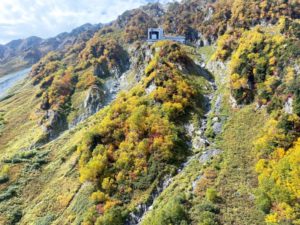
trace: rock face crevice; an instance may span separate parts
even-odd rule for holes
[[[98,111],[112,102],[120,91],[128,89],[129,86],[134,84],[129,84],[128,80],[128,76],[132,73],[141,73],[141,68],[138,67],[137,63],[132,63],[137,58],[134,56],[131,57],[127,56],[128,58],[119,61],[117,65],[111,68],[110,69],[105,62],[101,64],[96,63],[94,66],[94,75],[100,78],[104,81],[102,85],[94,85],[89,88],[87,92],[86,96],[79,109],[80,113],[69,125],[69,129],[75,126],[79,123],[98,112]],[[136,77],[134,78],[138,81]]]
[[[91,115],[98,111],[101,106],[99,103],[103,98],[103,93],[98,86],[92,86],[88,92],[87,96],[83,104],[85,109],[86,109],[86,113],[87,115]]]
[[[67,129],[68,129],[68,124],[67,126],[66,118],[58,112],[50,109],[45,111],[43,116],[39,124],[41,127],[44,134],[43,139],[44,140],[39,140],[43,142],[52,140],[58,137],[60,133]]]
[[[71,121],[69,125],[69,129],[75,127],[77,124],[91,116],[100,110],[104,105],[105,94],[104,93],[97,85],[94,85],[88,89],[84,102],[81,105],[82,109],[81,110],[79,110],[83,112],[78,116],[72,121]]]

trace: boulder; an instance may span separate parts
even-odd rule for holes
[[[290,114],[294,113],[293,112],[293,98],[291,97],[289,97],[285,103],[284,105],[284,109],[285,113]]]
[[[221,122],[217,122],[213,124],[212,128],[215,134],[218,134],[222,132],[222,123]]]

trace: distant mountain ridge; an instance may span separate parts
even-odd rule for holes
[[[57,36],[45,39],[39,38],[41,37],[32,36],[25,39],[21,39],[13,40],[8,43],[4,45],[0,45],[0,77],[8,73],[19,70],[23,68],[28,67],[32,65],[41,59],[46,54],[51,51],[58,50],[62,50],[71,46],[79,42],[86,41],[92,37],[96,31],[100,29],[104,25],[98,24],[93,25],[89,23],[87,23],[74,29],[70,32],[64,32],[57,35]]]
[[[165,32],[186,36],[187,40],[201,46],[211,45],[213,43],[230,28],[239,27],[249,28],[259,24],[275,24],[280,16],[287,16],[295,19],[299,18],[299,5],[291,0],[288,4],[275,2],[266,4],[266,8],[260,7],[257,8],[253,2],[249,3],[235,1],[234,5],[232,0],[228,1],[222,0],[218,1],[212,0],[184,0],[179,3],[175,2],[164,4],[158,3],[150,3],[137,9],[127,10],[115,20],[105,25],[100,23],[93,25],[88,23],[76,28],[69,33],[64,32],[52,38],[44,39],[34,36],[24,39],[14,40],[4,45],[0,45],[0,77],[10,72],[16,71],[30,66],[37,62],[50,51],[63,50],[68,50],[70,46],[84,43],[91,39],[98,30],[101,34],[110,33],[115,29],[124,32],[124,41],[128,43],[132,43],[139,40],[145,40],[147,35],[147,28],[160,26],[164,28]],[[282,10],[282,7],[286,7],[286,10]],[[240,13],[239,8],[244,9]],[[237,12],[233,12],[235,8]]]

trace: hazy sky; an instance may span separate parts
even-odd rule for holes
[[[138,7],[149,2],[157,2],[157,0],[0,0],[0,44],[4,44],[12,40],[32,36],[37,36],[45,38],[53,36],[65,31],[71,31],[72,29],[85,23],[104,23],[112,21],[120,14],[126,10]],[[173,0],[158,0],[163,3],[168,2]]]

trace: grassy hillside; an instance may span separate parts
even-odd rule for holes
[[[253,167],[256,161],[256,152],[252,142],[258,138],[258,134],[262,129],[267,117],[266,112],[255,112],[253,105],[248,107],[231,113],[218,144],[224,152],[220,166],[220,171],[215,186],[221,200],[219,204],[220,210],[220,220],[221,224],[263,224],[263,213],[258,210],[255,204],[255,189],[257,186],[257,176]]]
[[[112,105],[97,114],[75,128],[62,134],[59,138],[44,144],[43,134],[38,125],[39,121],[36,113],[33,109],[39,107],[39,101],[34,95],[37,89],[32,87],[30,80],[26,80],[22,87],[1,103],[3,111],[3,121],[1,142],[3,150],[1,168],[2,184],[1,207],[3,223],[14,223],[20,220],[21,224],[31,223],[42,224],[55,223],[64,225],[68,221],[75,223],[79,222],[86,218],[86,223],[91,220],[91,213],[95,206],[100,207],[103,203],[103,213],[107,213],[100,221],[110,221],[109,213],[114,213],[113,209],[122,210],[126,213],[148,198],[156,184],[167,174],[173,171],[190,153],[183,141],[187,138],[181,128],[173,122],[177,117],[184,122],[192,110],[201,116],[201,92],[206,93],[210,89],[205,77],[201,76],[197,67],[180,46],[174,43],[165,42],[151,48],[155,51],[153,59],[149,63],[144,76],[140,83],[129,92],[120,94]],[[107,169],[103,170],[107,177],[101,181],[102,187],[98,185],[99,173],[97,161],[93,164],[93,158],[87,158],[85,146],[90,143],[92,146],[94,138],[100,144],[108,147],[107,157]],[[109,139],[110,128],[123,123],[127,125],[114,131]],[[152,124],[139,124],[142,116],[147,117],[142,120]],[[131,158],[138,159],[133,165],[127,160]],[[160,167],[161,175],[156,178],[154,177]],[[109,188],[103,185],[109,179]],[[79,179],[78,163],[79,157],[80,175]],[[27,100],[18,102],[22,97]],[[167,76],[174,81],[167,81]],[[128,152],[129,145],[133,149]],[[180,71],[177,64],[181,64]],[[115,143],[109,147],[114,139]],[[123,199],[127,193],[127,200]],[[145,160],[141,158],[144,153]],[[155,89],[150,89],[151,84]],[[140,144],[135,143],[140,139]],[[134,105],[140,106],[135,109]],[[98,137],[107,138],[102,140]],[[139,129],[145,127],[144,131]],[[105,132],[105,134],[95,132]]]

